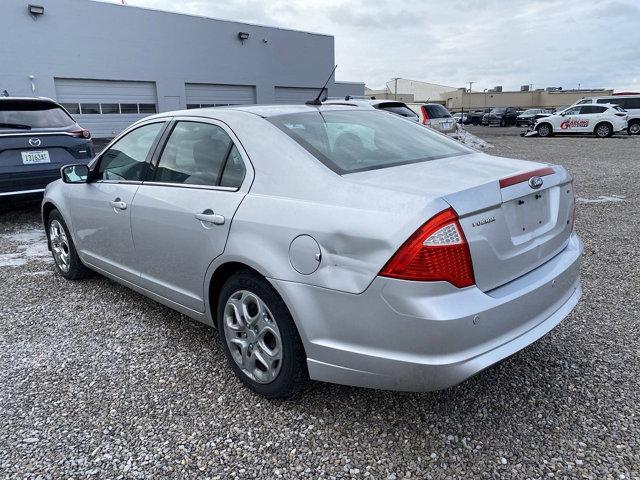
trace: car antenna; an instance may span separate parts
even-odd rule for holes
[[[315,99],[311,100],[305,102],[306,105],[310,105],[317,106],[322,105],[322,103],[320,99],[326,87],[334,73],[337,68],[338,65],[336,64],[331,72],[331,73]]]

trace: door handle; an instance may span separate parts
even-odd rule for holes
[[[195,218],[201,222],[212,223],[216,225],[223,225],[225,222],[225,218],[223,215],[215,214],[210,210],[206,210],[202,213],[195,214]]]
[[[127,206],[125,202],[120,200],[120,198],[117,198],[113,201],[109,202],[110,206],[114,208],[114,210],[117,209],[122,210],[126,210]]]

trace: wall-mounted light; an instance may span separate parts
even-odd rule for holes
[[[45,10],[44,6],[35,5],[33,4],[29,4],[28,6],[28,10],[29,14],[35,17],[42,15],[44,15]]]
[[[244,41],[248,39],[250,35],[248,32],[238,32],[238,37],[241,42],[244,43]]]

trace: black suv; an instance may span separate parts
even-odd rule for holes
[[[492,107],[488,107],[490,108],[487,108],[476,110],[470,113],[468,113],[468,123],[472,124],[473,125],[479,125],[482,123],[482,119],[485,114],[489,113],[492,109]]]
[[[520,108],[512,107],[495,107],[485,116],[487,125],[499,125],[502,127],[516,125],[516,119],[521,112]]]
[[[44,98],[22,98],[0,97],[0,196],[28,194],[42,192],[48,183],[60,178],[60,167],[68,164],[87,163],[93,158],[94,152],[90,132],[80,126],[62,106],[52,100]]]

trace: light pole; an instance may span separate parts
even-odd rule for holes
[[[397,85],[398,79],[401,77],[395,77],[391,79],[394,80],[395,84],[394,89],[394,100],[397,100]]]
[[[477,83],[473,81],[469,81],[469,112],[471,109],[471,99],[472,87],[473,83]]]

